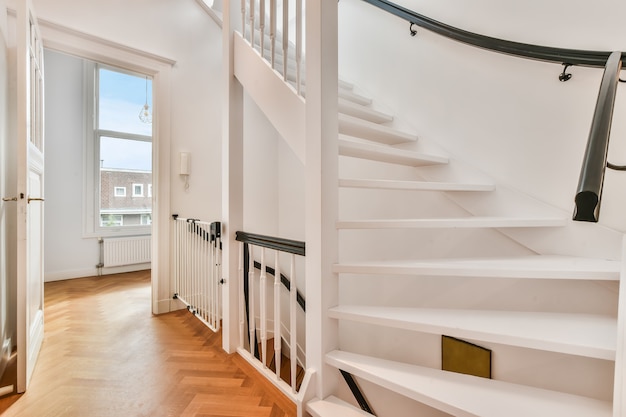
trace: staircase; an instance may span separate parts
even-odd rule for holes
[[[622,254],[620,233],[571,225],[570,216],[495,183],[479,171],[418,138],[416,134],[398,128],[393,116],[375,108],[373,102],[349,82],[339,81],[339,222],[339,261],[332,270],[340,277],[339,304],[328,311],[329,318],[338,322],[340,348],[325,354],[328,366],[353,374],[377,415],[438,417],[443,415],[491,417],[608,417],[613,415],[613,381],[620,390],[617,311],[621,263],[615,253]],[[456,337],[493,350],[492,380],[440,370],[441,335]],[[305,402],[306,411],[316,417],[370,415],[359,409],[347,389],[342,386],[332,395]],[[605,257],[594,244],[609,235],[611,249]],[[280,72],[284,65],[278,53],[274,69]],[[586,234],[592,243],[575,245]],[[295,79],[289,72],[286,78],[293,85]],[[306,82],[301,91],[306,96]]]
[[[592,365],[581,365],[580,373],[564,374],[563,378],[588,378],[583,369],[597,363],[613,363],[616,357],[617,321],[615,311],[572,309],[572,301],[553,300],[552,312],[542,306],[536,311],[526,302],[508,308],[494,303],[468,300],[451,290],[450,300],[429,300],[418,296],[413,303],[402,297],[394,298],[389,286],[404,285],[411,291],[429,288],[442,280],[453,283],[455,287],[504,288],[513,281],[526,291],[541,293],[545,285],[559,285],[565,299],[570,285],[612,285],[609,297],[617,298],[615,287],[620,278],[621,262],[566,255],[543,255],[521,245],[508,253],[493,249],[499,243],[487,243],[484,250],[478,246],[469,257],[440,256],[432,259],[401,247],[423,235],[444,237],[453,255],[456,245],[472,245],[462,237],[481,232],[480,239],[492,239],[496,242],[511,240],[500,231],[520,230],[543,233],[566,228],[569,222],[567,216],[533,202],[533,209],[475,216],[457,205],[461,199],[450,198],[451,215],[432,213],[419,207],[394,207],[397,201],[420,202],[422,195],[473,195],[478,200],[494,192],[497,187],[490,181],[428,180],[430,170],[420,176],[420,167],[440,166],[444,170],[455,162],[442,153],[415,150],[416,135],[392,128],[393,117],[372,108],[371,100],[355,92],[349,83],[340,83],[339,145],[340,161],[340,221],[336,222],[340,233],[340,262],[333,267],[340,280],[340,304],[329,311],[330,317],[339,321],[341,349],[327,353],[326,364],[354,375],[363,384],[366,397],[381,390],[416,401],[425,415],[486,416],[559,416],[602,417],[612,415],[611,392],[593,396],[554,389],[568,384],[555,381],[553,389],[501,379],[497,359],[492,380],[438,370],[427,358],[424,365],[410,358],[429,356],[424,354],[402,355],[375,336],[416,334],[418,339],[430,341],[418,349],[436,348],[428,355],[437,356],[435,338],[446,335],[490,346],[496,359],[502,350],[527,352],[546,361],[573,358]],[[366,416],[344,392],[344,399],[334,396],[309,402],[305,409],[313,416]],[[371,192],[372,208],[350,203],[355,192]],[[370,295],[360,301],[361,285],[388,299],[380,302]],[[382,416],[391,414],[384,406],[374,400],[370,406]],[[359,243],[377,248],[362,254],[350,248]],[[354,326],[370,335],[352,340]],[[397,247],[391,239],[401,239],[409,237]],[[481,291],[470,289],[466,298]],[[406,415],[417,415],[409,408]]]

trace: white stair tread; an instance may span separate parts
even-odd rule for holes
[[[345,84],[339,80],[338,87],[338,98],[363,106],[370,106],[373,101],[372,99],[353,92],[351,89],[344,88]],[[294,85],[296,81],[296,75],[295,71],[288,71],[287,76],[287,80]],[[303,96],[306,96],[306,80],[304,77],[301,81],[301,91]],[[275,69],[282,75],[283,71],[282,66],[277,66]]]
[[[331,365],[417,401],[458,417],[552,417],[559,416],[576,417],[610,417],[612,413],[611,403],[589,398],[494,380],[406,364],[340,351],[334,351],[326,354],[326,362]]]
[[[339,87],[346,90],[353,90],[354,88],[354,84],[351,83],[340,78],[338,81],[339,83]]]
[[[361,138],[389,145],[392,145],[409,142],[414,142],[418,139],[416,135],[405,132],[355,117],[339,113],[339,133],[346,135]]]
[[[330,396],[323,400],[316,399],[307,403],[306,408],[309,413],[315,417],[372,417],[372,415],[338,398],[333,396]]]
[[[619,281],[621,264],[619,261],[614,261],[564,256],[533,255],[529,256],[500,258],[431,259],[404,261],[386,261],[347,263],[343,262],[332,267],[335,273],[377,274],[452,276],[483,277],[512,278],[561,279],[600,280]]]
[[[350,90],[340,88],[338,92],[340,98],[348,100],[361,105],[368,106],[372,104],[372,99],[356,93]]]
[[[400,190],[435,191],[491,191],[495,190],[495,184],[475,183],[463,183],[441,182],[416,181],[398,180],[370,179],[339,179],[339,186],[347,188],[362,188],[377,189]]]
[[[567,220],[563,218],[547,217],[532,217],[528,218],[514,217],[465,217],[461,218],[433,218],[411,219],[374,219],[352,220],[341,220],[336,223],[337,229],[395,229],[418,228],[508,228],[531,227],[561,227],[566,225]]]
[[[448,157],[404,150],[372,143],[358,142],[344,135],[340,135],[338,142],[340,155],[396,164],[412,166],[416,167],[420,166],[438,164],[448,164]]]
[[[349,101],[345,99],[339,98],[338,105],[339,112],[348,115],[369,121],[375,123],[385,123],[393,121],[393,116],[359,104]]]
[[[533,312],[451,309],[388,307],[344,305],[329,309],[330,318],[347,320],[415,331],[522,347],[607,360],[615,360],[617,329],[617,320],[613,317],[601,315]]]

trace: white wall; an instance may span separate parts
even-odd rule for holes
[[[46,84],[45,99],[46,123],[45,162],[46,172],[45,193],[46,199],[45,216],[44,269],[46,281],[96,275],[97,271],[96,266],[99,262],[99,246],[96,238],[83,238],[83,215],[84,145],[85,141],[84,108],[84,65],[82,59],[52,51],[45,51]]]
[[[562,66],[515,58],[470,47],[420,29],[416,37],[409,36],[407,22],[358,0],[348,0],[340,2],[340,72],[392,111],[423,140],[436,143],[460,159],[479,167],[502,184],[529,194],[570,214],[573,210],[573,200],[602,70],[576,67],[570,68],[573,78],[564,84],[557,79]],[[400,3],[430,17],[461,28],[516,41],[579,49],[626,50],[626,30],[617,18],[626,5],[610,0],[593,3],[578,1],[564,5],[560,3],[533,1],[505,7],[497,1],[483,0],[470,6],[460,1],[418,1],[405,0]],[[619,213],[625,202],[622,191],[626,183],[626,175],[609,171],[606,179],[601,222],[620,231],[626,230],[626,218]],[[626,92],[620,88],[609,160],[620,160],[626,146],[622,139],[626,124],[619,116],[626,100]],[[367,45],[367,54],[354,45]],[[613,10],[601,18],[596,17],[604,10]],[[563,19],[563,6],[567,8],[567,19]]]
[[[221,119],[220,110],[221,30],[194,0],[172,2],[167,0],[154,0],[91,2],[76,0],[35,0],[35,7],[39,18],[43,19],[134,48],[176,60],[172,73],[171,156],[172,170],[171,209],[182,216],[199,218],[210,221],[220,217],[220,147]],[[183,151],[192,153],[189,191],[184,189],[184,181],[178,173],[178,153]]]
[[[166,104],[169,108],[167,125],[171,143],[161,149],[171,167],[171,175],[159,179],[163,187],[160,197],[169,210],[158,214],[162,222],[175,212],[181,216],[200,218],[204,220],[215,220],[220,218],[220,120],[219,73],[221,66],[221,30],[194,0],[173,3],[166,1],[109,2],[89,3],[74,0],[60,1],[39,0],[35,2],[38,18],[71,29],[141,51],[168,58],[175,62],[166,88],[172,90]],[[178,174],[179,160],[178,156],[181,151],[192,153],[191,163],[190,188],[185,190],[183,178]],[[158,298],[166,304],[169,298],[166,280],[169,271],[164,270],[162,274],[163,284],[158,284]],[[162,227],[158,245],[168,247],[167,227]],[[168,310],[159,304],[157,311]]]

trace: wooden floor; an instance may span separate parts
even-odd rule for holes
[[[214,334],[185,310],[156,316],[150,313],[150,271],[136,273],[45,283],[45,340],[30,388],[24,395],[15,395],[0,399],[0,413],[3,417],[18,416],[41,417],[149,417],[238,417],[279,417],[296,415],[295,405],[278,391],[237,354],[228,355],[221,348],[221,336]]]

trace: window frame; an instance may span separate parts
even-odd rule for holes
[[[143,198],[144,196],[144,184],[137,183],[133,183],[132,186],[132,197],[139,197]],[[140,192],[138,193],[134,192],[136,191],[136,187],[140,187]]]
[[[99,75],[99,69],[103,68],[109,70],[140,77],[146,77],[146,75],[91,61],[85,60],[83,68],[84,74],[84,82],[83,89],[85,96],[85,144],[84,149],[83,212],[83,237],[87,238],[94,237],[105,237],[139,235],[150,235],[152,231],[152,225],[143,225],[104,227],[101,224],[100,196],[101,192],[100,165],[100,142],[102,137],[143,141],[154,143],[154,125],[152,125],[152,135],[150,136],[102,129],[98,129]],[[152,197],[152,208],[156,201]]]
[[[126,197],[126,187],[114,186],[114,197]],[[122,192],[118,194],[118,191],[122,191]]]

